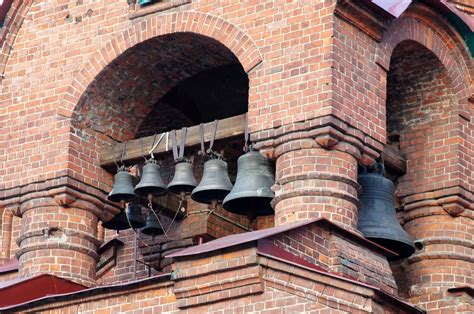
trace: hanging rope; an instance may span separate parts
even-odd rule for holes
[[[205,150],[204,137],[204,125],[202,122],[200,125],[200,140],[201,150],[199,151],[199,155],[205,156],[206,154]]]
[[[173,155],[175,162],[180,162],[184,160],[184,153],[186,138],[187,133],[187,129],[188,128],[184,127],[181,130],[181,137],[180,142],[178,145],[177,140],[176,130],[171,131],[172,149]]]
[[[117,171],[121,168],[120,167],[117,161],[115,154],[115,144],[113,144],[111,148],[112,148],[112,153],[114,164],[116,165]]]
[[[246,113],[244,117],[244,141],[245,141],[244,145],[243,150],[245,153],[249,151],[249,143],[248,145],[249,140],[248,123],[248,114]]]
[[[165,135],[165,133],[162,133],[159,139],[156,141],[157,134],[155,134],[153,140],[151,148],[148,154],[151,156],[151,159],[154,159],[154,155],[153,153],[154,151],[158,146],[162,140]]]
[[[213,130],[211,136],[209,147],[206,151],[205,147],[205,143],[204,145],[205,140],[204,129],[204,124],[200,123],[200,138],[201,150],[199,151],[199,155],[210,157],[210,158],[221,157],[220,154],[217,153],[213,151],[213,148],[217,131],[218,125],[218,120],[213,121]]]
[[[212,134],[210,143],[209,148],[207,151],[208,154],[212,154],[214,153],[212,149],[214,144],[215,139],[217,131],[218,124],[218,120],[215,120],[214,122],[214,126]]]
[[[126,167],[124,161],[123,163],[123,158],[124,160],[126,150],[127,142],[125,142],[122,149],[121,158],[120,156],[120,161],[122,164],[125,169]]]
[[[141,154],[145,161],[146,163],[147,159],[146,156],[145,158],[144,147],[144,142],[143,138],[144,137],[140,138],[141,148]]]
[[[181,131],[181,141],[179,147],[179,154],[178,158],[181,160],[183,160],[184,156],[185,142],[186,144],[187,128],[185,127],[183,127]]]

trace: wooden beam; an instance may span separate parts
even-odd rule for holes
[[[244,123],[245,115],[240,115],[228,118],[219,121],[216,136],[216,140],[239,136],[243,135],[244,131]],[[407,170],[407,164],[405,159],[400,150],[390,145],[386,145],[384,149],[384,159],[386,167],[397,174],[405,174]],[[104,148],[100,154],[101,166],[110,170],[115,168],[114,159],[119,160],[124,144],[125,143],[119,143],[114,146],[115,158],[112,152],[112,145]],[[128,141],[125,153],[124,160],[125,164],[130,164],[142,158],[141,139]],[[200,125],[188,127],[187,134],[186,147],[193,146],[200,144]],[[168,151],[172,152],[172,144],[170,139],[168,139],[168,147],[166,147],[166,135],[153,153],[157,155]],[[212,135],[214,123],[212,122],[204,124],[204,136],[206,142],[210,141]],[[154,136],[143,137],[143,146],[146,153],[149,151],[153,142]],[[177,136],[178,142],[181,137],[181,130],[177,130]],[[157,139],[162,135],[158,134]]]
[[[216,135],[216,140],[243,135],[244,131],[244,124],[245,114],[236,116],[220,120],[219,119]],[[148,136],[141,139],[132,140],[127,142],[126,150],[123,159],[126,164],[130,164],[143,157],[141,147],[143,139],[143,145],[145,154],[147,154],[153,143],[154,136]],[[115,168],[114,160],[120,160],[120,156],[123,149],[124,143],[117,143],[113,150],[111,145],[103,149],[100,155],[100,162],[101,166],[107,169],[111,169]],[[200,125],[188,127],[187,132],[186,146],[188,147],[200,144]],[[157,155],[168,151],[172,152],[172,145],[170,137],[168,140],[168,147],[166,147],[166,134],[154,152]],[[210,141],[213,132],[214,122],[210,122],[205,124],[204,125],[204,136],[206,142]],[[178,143],[181,137],[181,130],[177,130],[177,135]],[[156,138],[158,139],[162,134],[158,134]],[[114,149],[115,156],[112,154]]]
[[[393,146],[389,145],[385,145],[383,155],[385,165],[387,169],[392,171],[399,175],[404,175],[407,171],[407,162],[402,153],[399,149]]]

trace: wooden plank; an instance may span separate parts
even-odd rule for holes
[[[245,114],[236,116],[220,120],[219,119],[216,135],[216,140],[243,135],[244,131],[244,124]],[[112,145],[111,145],[103,149],[100,155],[100,160],[101,166],[107,169],[111,169],[115,168],[114,160],[119,160],[123,149],[124,143],[117,143],[112,151]],[[141,139],[135,139],[127,142],[126,150],[124,156],[124,161],[126,164],[130,164],[139,159],[142,158]],[[200,126],[198,125],[187,128],[187,134],[186,145],[187,147],[200,144]],[[171,138],[168,138],[168,148],[167,146],[166,133],[159,145],[154,151],[156,155],[172,150]],[[210,141],[213,132],[214,122],[210,122],[205,124],[204,125],[204,136],[206,142]],[[145,155],[150,150],[152,145],[154,136],[143,137],[143,144]],[[177,135],[178,143],[181,137],[181,130],[177,130]],[[158,134],[156,138],[158,139],[162,134]],[[115,159],[112,153],[114,151],[115,153]],[[206,147],[208,147],[208,143],[206,143]]]
[[[389,145],[385,145],[383,155],[385,165],[387,169],[392,171],[396,173],[397,174],[402,175],[406,173],[407,171],[407,162],[402,153],[399,149],[393,146]]]
[[[244,123],[245,115],[240,115],[228,118],[219,121],[216,136],[216,140],[239,136],[243,135],[244,131]],[[407,162],[400,150],[390,145],[386,145],[384,149],[384,159],[386,167],[397,174],[405,174],[407,170]],[[131,164],[137,160],[142,158],[141,145],[141,139],[128,141],[124,159],[125,164]],[[104,148],[100,154],[101,166],[110,170],[115,168],[114,159],[112,152],[112,145]],[[197,126],[188,127],[186,145],[187,147],[200,144],[200,128],[198,124]],[[168,147],[166,147],[166,134],[159,146],[155,149],[154,154],[158,155],[165,152],[172,152],[171,139],[168,139]],[[204,124],[204,133],[206,142],[210,141],[213,130],[213,122]],[[153,136],[143,137],[143,146],[146,153],[149,151],[153,142]],[[117,143],[114,148],[116,160],[119,160],[124,144],[125,143]],[[181,130],[177,130],[177,134],[178,142],[181,137]],[[158,139],[161,135],[160,133],[157,137]]]

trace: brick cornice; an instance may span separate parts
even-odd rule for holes
[[[120,211],[118,205],[111,203],[107,201],[105,192],[68,176],[64,176],[54,179],[37,182],[33,182],[27,185],[4,190],[0,191],[0,207],[9,208],[14,215],[21,217],[25,211],[33,208],[49,206],[59,206],[67,208],[70,207],[92,212],[101,219],[107,220]]]
[[[327,149],[331,149],[344,151],[349,153],[365,164],[370,164],[374,159],[378,158],[383,150],[383,144],[374,139],[368,135],[346,123],[333,115],[327,115],[312,119],[281,126],[274,129],[269,129],[257,132],[251,134],[251,139],[255,144],[256,149],[263,151],[269,158],[276,158],[282,154],[292,150],[301,149],[294,142],[300,140],[309,140],[306,145],[310,147],[321,147]]]
[[[456,260],[463,261],[471,263],[474,263],[474,257],[470,255],[466,255],[464,254],[451,252],[447,251],[448,252],[428,252],[416,254],[413,255],[408,258],[408,263],[415,263],[424,260],[445,259],[451,261]]]
[[[353,25],[378,42],[380,42],[384,31],[386,22],[395,18],[383,10],[380,9],[375,12],[363,3],[366,1],[358,1],[338,0],[334,13],[338,17]]]
[[[81,239],[83,239],[94,244],[95,246],[99,247],[103,242],[87,233],[80,231],[71,229],[57,228],[48,228],[50,227],[41,229],[29,231],[21,235],[15,240],[19,247],[23,241],[27,239],[40,236],[48,238],[52,233],[59,231],[63,234],[67,236],[72,236]],[[91,256],[97,257],[97,252],[96,254],[95,250]]]
[[[435,214],[448,214],[454,217],[463,216],[473,218],[474,204],[474,194],[458,186],[448,188],[435,191],[430,191],[422,193],[414,194],[408,196],[400,197],[405,212],[404,217],[405,221],[407,221],[421,217],[428,216]]]

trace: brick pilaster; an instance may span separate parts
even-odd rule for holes
[[[16,208],[13,214],[22,218],[20,235],[16,240],[19,248],[16,254],[20,264],[19,277],[29,277],[41,274],[48,273],[88,286],[96,286],[95,273],[98,258],[97,249],[101,243],[98,239],[97,230],[98,220],[111,215],[106,213],[111,209],[100,197],[89,194],[91,189],[60,185],[55,184],[65,182],[69,179],[64,178],[26,186],[23,191],[19,188],[4,192],[8,195],[4,203],[11,208]],[[112,209],[111,213],[118,210]]]
[[[472,244],[474,242],[473,211],[465,207],[470,205],[460,198],[436,198],[436,193],[425,193],[420,195],[416,195],[402,199],[405,211],[405,228],[414,238],[417,249],[414,255],[408,258],[404,271],[407,282],[409,300],[425,309],[443,308],[447,311],[456,312],[458,303],[456,296],[450,293],[448,289],[474,285],[474,255]]]
[[[379,148],[374,141],[367,145],[368,139],[359,131],[349,126],[334,116],[326,116],[291,126],[286,126],[276,130],[273,134],[254,134],[254,140],[259,140],[257,147],[261,147],[263,152],[274,157],[276,161],[276,170],[275,197],[272,203],[275,210],[275,225],[281,225],[292,221],[301,220],[317,217],[324,217],[352,231],[358,232],[356,228],[359,203],[358,194],[360,187],[357,181],[357,163],[370,163],[377,155],[376,151],[368,147]]]

